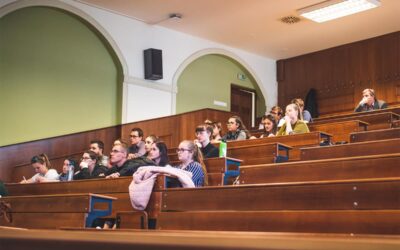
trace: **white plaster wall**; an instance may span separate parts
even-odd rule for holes
[[[127,71],[125,77],[123,95],[123,113],[122,122],[129,122],[173,114],[175,109],[174,93],[179,90],[174,89],[174,81],[178,78],[175,74],[183,63],[193,55],[202,50],[213,49],[221,50],[234,55],[246,64],[246,68],[251,72],[258,83],[266,101],[267,110],[277,103],[276,61],[241,50],[158,26],[154,26],[92,6],[69,0],[61,0],[62,3],[75,7],[97,21],[109,34],[114,40],[126,61],[127,65]],[[164,78],[156,82],[144,80],[143,49],[155,48],[163,50],[163,70]],[[2,0],[0,6],[14,1]],[[37,0],[38,4],[42,0]],[[153,98],[153,102],[148,101]]]

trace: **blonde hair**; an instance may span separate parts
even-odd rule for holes
[[[193,141],[185,140],[181,142],[184,143],[187,145],[188,149],[189,150],[193,152],[193,160],[199,162],[202,168],[204,175],[204,181],[203,179],[204,185],[208,185],[208,181],[207,170],[204,162],[204,158],[200,149]]]
[[[293,109],[297,111],[298,114],[297,117],[299,120],[303,120],[303,116],[301,111],[300,113],[300,108],[298,104],[294,103],[292,103],[288,105],[287,104],[286,108],[290,106],[294,108]]]

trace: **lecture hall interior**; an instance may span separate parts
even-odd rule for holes
[[[400,0],[112,0],[0,0],[0,249],[60,249],[265,249],[284,250],[325,249],[400,249]],[[213,149],[215,156],[206,156]]]

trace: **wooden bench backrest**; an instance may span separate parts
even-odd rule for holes
[[[400,128],[391,128],[389,129],[377,130],[371,131],[359,132],[351,133],[350,136],[350,142],[354,143],[355,142],[363,142],[367,141],[380,140],[396,138],[400,138]]]
[[[365,142],[347,144],[323,147],[317,147],[301,148],[301,160],[316,160],[321,159],[336,158],[358,156],[363,156],[380,154],[399,153],[400,151],[400,139],[391,139],[387,140],[384,140]]]

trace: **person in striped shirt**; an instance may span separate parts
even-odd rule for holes
[[[177,152],[179,160],[181,164],[175,167],[177,168],[188,171],[192,173],[192,179],[196,187],[200,187],[206,185],[208,185],[207,174],[201,151],[196,144],[192,141],[184,140],[179,145]]]

